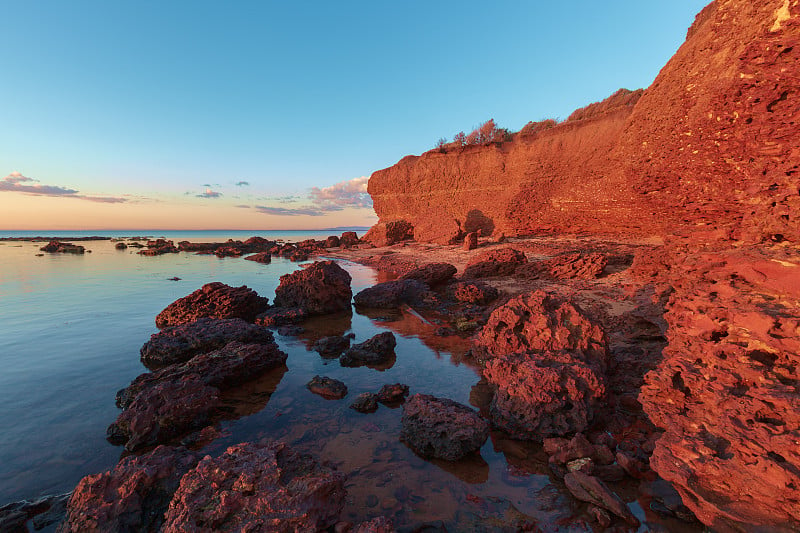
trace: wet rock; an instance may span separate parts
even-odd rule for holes
[[[278,307],[272,307],[257,316],[255,322],[259,325],[272,328],[293,324],[304,321],[308,317],[308,313],[304,310],[300,308]]]
[[[308,382],[306,386],[311,392],[319,395],[326,399],[343,399],[347,394],[348,390],[346,385],[342,382],[332,378],[316,375]]]
[[[142,363],[149,368],[154,368],[187,361],[197,354],[210,351],[224,346],[230,342],[235,341],[248,344],[270,344],[274,342],[274,338],[270,332],[262,327],[251,324],[239,318],[224,319],[201,318],[194,321],[164,329],[160,332],[152,335],[149,341],[144,344],[140,351]]]
[[[462,277],[465,279],[501,276],[507,276],[513,274],[516,268],[520,265],[527,263],[527,259],[524,253],[518,250],[511,248],[494,248],[478,255],[467,264]]]
[[[171,240],[157,239],[154,241],[148,241],[145,249],[140,250],[137,254],[147,256],[156,256],[171,253],[179,253],[178,249]]]
[[[67,506],[67,517],[57,530],[61,533],[79,533],[101,531],[128,532],[158,532],[163,522],[165,512],[182,476],[199,461],[199,457],[186,449],[161,446],[145,455],[125,457],[111,470],[101,474],[87,476],[80,481],[74,490]]]
[[[427,284],[416,280],[396,280],[377,284],[361,291],[355,295],[354,300],[357,307],[386,309],[397,308],[404,304],[413,305],[424,304],[426,299],[430,298],[432,295]]]
[[[356,399],[349,407],[361,413],[370,413],[376,411],[378,408],[378,395],[373,393],[366,392],[359,395]]]
[[[400,439],[421,456],[428,458],[437,458],[454,461],[468,454],[479,450],[489,436],[489,424],[470,408],[451,400],[427,395],[415,394],[404,404]]]
[[[632,526],[637,527],[640,525],[638,521],[618,495],[609,489],[602,481],[595,477],[583,473],[579,471],[575,471],[569,473],[564,476],[564,483],[570,491],[577,499],[590,503],[607,510],[619,517]]]
[[[311,456],[298,454],[283,443],[265,442],[260,444],[246,443],[232,446],[218,458],[206,457],[193,469],[184,475],[165,516],[164,533],[181,533],[212,530],[217,531],[272,531],[276,532],[321,531],[336,524],[343,506],[345,496],[344,475],[317,463]]]
[[[430,263],[412,270],[399,277],[400,280],[415,280],[420,281],[432,287],[445,283],[451,279],[457,273],[457,268],[449,263]]]
[[[608,512],[604,509],[595,505],[590,505],[588,510],[593,519],[603,528],[607,528],[612,524],[612,519]]]
[[[402,384],[397,383],[393,384],[389,384],[383,385],[377,395],[377,400],[381,403],[389,405],[395,405],[403,402],[409,393],[409,386]]]
[[[192,431],[200,429],[211,423],[213,413],[220,406],[219,389],[206,385],[200,377],[195,374],[190,374],[175,380],[158,382],[140,392],[107,430],[107,439],[114,444],[124,444],[127,450],[134,451],[147,447],[170,442]]]
[[[35,531],[60,522],[64,519],[66,512],[66,505],[72,493],[58,495],[46,496],[31,501],[27,500],[6,504],[0,507],[0,531],[11,533],[28,533],[27,522],[32,520]]]
[[[485,283],[478,281],[468,281],[466,282],[456,282],[448,287],[449,292],[455,300],[464,303],[479,305],[485,305],[498,298],[500,292],[493,287]]]
[[[340,362],[342,366],[352,367],[366,365],[377,365],[385,362],[391,359],[394,355],[394,349],[396,345],[396,340],[393,333],[388,331],[376,335],[366,341],[354,345],[345,352],[340,358]]]
[[[305,328],[297,325],[284,325],[277,328],[277,333],[282,336],[293,336],[295,337],[301,335],[305,332]]]
[[[214,255],[219,258],[232,257],[239,257],[243,255],[243,251],[236,247],[232,246],[223,246],[218,248],[214,251]]]
[[[271,254],[268,252],[261,252],[245,257],[246,260],[257,262],[263,264],[271,264]]]
[[[538,354],[515,354],[498,356],[487,362],[483,373],[488,382],[497,389],[490,406],[490,415],[493,423],[516,438],[540,441],[546,437],[560,436],[587,429],[605,394],[604,380],[595,369],[568,352],[545,352]]]
[[[205,317],[222,319],[229,318],[240,318],[248,322],[253,322],[258,314],[268,308],[268,299],[260,296],[254,291],[245,286],[237,287],[232,287],[219,282],[214,282],[205,285],[187,296],[177,300],[165,308],[156,318],[156,326],[161,328],[183,324]]]
[[[344,248],[349,248],[359,244],[360,240],[357,235],[355,231],[347,231],[343,232],[340,238],[340,246]]]
[[[188,361],[181,364],[174,364],[152,373],[146,373],[139,376],[127,387],[116,394],[117,407],[127,408],[141,392],[159,383],[181,380],[189,376],[196,376],[206,385],[224,390],[241,384],[258,377],[262,374],[285,363],[287,355],[281,351],[270,335],[269,341],[261,344],[249,344],[233,341],[219,349],[197,355]]]
[[[117,242],[115,245],[115,249],[120,250],[124,250],[128,248],[127,244],[123,242]]]
[[[350,347],[350,338],[342,336],[328,336],[317,340],[312,347],[312,349],[318,352],[322,357],[331,358],[338,357],[346,350]]]
[[[464,240],[463,245],[463,249],[468,251],[478,248],[478,232],[471,232],[466,234]]]
[[[316,315],[327,314],[350,309],[352,296],[350,275],[334,261],[319,261],[311,264],[300,270],[281,276],[279,286],[276,290],[275,301],[275,306],[286,308],[299,308],[309,315]]]
[[[410,223],[400,220],[396,221],[380,222],[371,227],[369,231],[363,236],[362,240],[370,243],[376,247],[383,247],[392,245],[399,242],[413,239],[413,227]]]
[[[607,368],[608,355],[607,339],[602,327],[590,318],[575,304],[564,301],[543,291],[536,291],[517,296],[493,311],[488,320],[476,339],[476,346],[489,354],[496,356],[532,351],[572,351],[578,359],[603,371]]]
[[[327,238],[325,242],[325,248],[333,248],[340,247],[340,240],[338,236],[333,235],[328,237]]]
[[[553,278],[560,279],[594,279],[600,277],[603,273],[605,268],[608,264],[608,258],[603,254],[595,252],[593,253],[576,253],[564,254],[547,261],[547,266],[550,274]]]

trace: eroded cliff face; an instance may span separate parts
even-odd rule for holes
[[[798,90],[800,86],[798,1],[794,0],[717,0],[703,10],[687,33],[687,40],[640,99],[614,95],[601,105],[588,106],[589,113],[575,112],[573,119],[533,136],[517,136],[510,142],[431,151],[419,156],[408,156],[391,167],[373,173],[368,187],[381,222],[404,220],[415,226],[417,240],[447,242],[458,228],[516,235],[548,231],[609,233],[668,234],[705,225],[721,228],[730,237],[752,241],[800,239],[800,195],[796,184],[800,159]]]

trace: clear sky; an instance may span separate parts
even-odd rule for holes
[[[303,229],[372,224],[375,219],[365,189],[368,176],[405,156],[429,150],[437,141],[490,119],[515,132],[529,120],[568,116],[573,109],[602,99],[620,88],[647,87],[685,38],[686,30],[707,0],[537,2],[533,1],[250,1],[0,1],[0,229]]]

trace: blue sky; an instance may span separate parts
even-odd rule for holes
[[[0,49],[0,176],[26,176],[31,184],[79,191],[59,201],[86,204],[85,199],[119,197],[127,204],[178,204],[207,210],[242,205],[301,210],[317,204],[307,196],[311,187],[327,188],[391,165],[407,154],[425,152],[438,140],[492,118],[501,126],[516,130],[530,120],[566,116],[576,108],[608,96],[617,89],[646,87],[683,41],[686,30],[706,1],[604,2],[415,2],[85,2],[0,2],[4,44]],[[293,214],[284,226],[326,225],[328,214],[361,216],[369,211],[359,196],[352,206],[312,219]],[[25,203],[45,198],[11,186],[0,188],[0,209],[25,195]],[[267,227],[289,216],[260,212]],[[17,212],[14,220],[0,218],[0,230],[21,223]]]

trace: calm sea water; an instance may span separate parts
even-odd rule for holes
[[[384,384],[400,382],[410,385],[411,393],[428,393],[485,408],[486,392],[479,384],[478,371],[463,361],[467,341],[434,336],[435,326],[409,314],[384,312],[370,316],[355,314],[317,319],[306,324],[306,332],[298,337],[275,336],[288,357],[287,365],[226,396],[226,400],[235,410],[237,418],[216,424],[221,435],[203,450],[216,455],[230,444],[267,437],[280,439],[333,464],[348,474],[345,520],[358,521],[381,515],[392,516],[399,527],[440,520],[451,530],[492,530],[529,516],[543,526],[569,520],[576,504],[550,477],[540,446],[510,440],[494,432],[477,457],[455,463],[422,460],[398,440],[402,410],[381,406],[375,414],[360,414],[347,407],[360,392],[376,392]],[[84,243],[93,253],[84,255],[52,254],[36,257],[40,243],[0,242],[0,503],[71,490],[83,476],[112,468],[121,457],[121,448],[106,443],[104,430],[120,414],[114,403],[114,394],[146,369],[139,363],[139,348],[156,330],[153,319],[166,305],[211,281],[248,286],[272,300],[280,276],[300,266],[277,257],[268,265],[237,259],[182,253],[151,257],[135,255],[135,250],[117,251],[109,240]],[[344,368],[309,349],[320,336],[353,332],[358,343],[389,328],[398,338],[396,364],[383,372],[368,368]],[[344,381],[350,390],[345,400],[329,401],[310,393],[304,385],[317,373]],[[353,277],[354,293],[380,280],[372,269],[343,262]],[[250,237],[229,232],[185,237],[199,241]],[[288,239],[320,238],[318,233],[292,232]],[[644,520],[644,510],[634,501],[631,508]],[[179,232],[156,235],[180,240]]]

